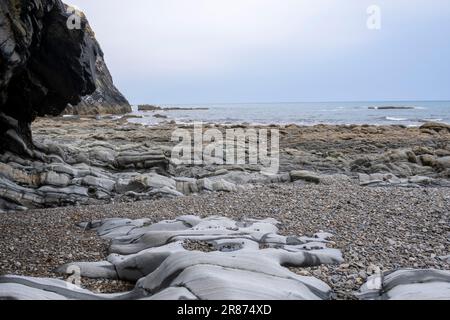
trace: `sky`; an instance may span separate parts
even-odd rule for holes
[[[68,0],[86,13],[105,54],[105,58],[116,85],[131,103],[178,104],[265,102],[426,100],[450,100],[450,0],[207,0]],[[368,14],[367,10],[370,5],[378,6],[380,15]],[[369,29],[367,23],[369,19],[379,23],[380,29]]]

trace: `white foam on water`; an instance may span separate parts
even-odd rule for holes
[[[391,117],[388,116],[384,118],[387,120],[392,121],[405,121],[409,120],[407,118],[403,118]]]

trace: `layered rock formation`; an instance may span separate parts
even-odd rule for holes
[[[322,281],[313,277],[299,275],[287,270],[287,266],[307,267],[325,264],[338,264],[343,262],[341,252],[336,249],[327,248],[331,235],[326,233],[318,233],[314,237],[282,236],[278,234],[277,222],[273,219],[260,220],[248,219],[236,221],[223,217],[211,217],[202,219],[196,216],[183,216],[176,219],[153,224],[147,219],[134,220],[122,219],[111,219],[79,225],[86,229],[95,228],[101,237],[113,240],[108,261],[98,262],[83,262],[62,266],[58,271],[75,277],[126,279],[137,283],[133,291],[120,294],[98,295],[60,280],[42,279],[10,276],[0,277],[0,298],[27,299],[125,299],[170,300],[184,299],[195,300],[232,300],[236,299],[247,300],[313,300],[330,299],[332,295],[330,287]]]
[[[361,288],[357,295],[362,300],[450,300],[450,271],[429,269],[416,270],[412,269],[402,269],[397,271],[388,272],[370,277],[366,283]]]
[[[33,160],[26,160],[9,152],[0,155],[0,211],[25,210],[31,208],[38,208],[85,204],[106,203],[113,201],[146,200],[161,197],[174,197],[203,192],[220,191],[232,192],[245,190],[256,183],[269,183],[290,182],[290,174],[267,175],[257,172],[252,173],[239,171],[218,170],[197,178],[179,177],[169,176],[170,157],[160,149],[154,149],[143,144],[114,145],[106,143],[100,144],[78,141],[71,145],[54,143],[47,140],[43,143],[35,142],[44,153],[49,161]]]
[[[17,153],[31,156],[33,147],[31,136],[30,124],[37,116],[52,115],[58,115],[70,103],[75,105],[81,101],[81,97],[93,93],[96,87],[96,63],[101,53],[100,47],[93,37],[90,29],[84,16],[80,22],[80,28],[70,29],[66,26],[71,14],[60,0],[43,0],[21,1],[6,0],[0,3],[0,129],[0,151],[9,150]]]
[[[296,184],[327,184],[337,180],[358,181],[363,186],[406,186],[410,187],[449,186],[450,155],[449,134],[446,130],[421,128],[346,126],[288,127],[280,128],[280,173],[269,175],[260,172],[257,165],[178,165],[171,161],[171,153],[175,143],[171,138],[173,131],[180,127],[170,123],[153,127],[130,123],[125,119],[91,119],[41,118],[33,123],[34,142],[42,153],[44,159],[26,159],[11,152],[0,155],[0,198],[0,210],[6,211],[22,209],[84,204],[108,203],[112,201],[125,201],[144,200],[164,196],[172,197],[212,191],[239,192],[260,184],[292,182]],[[214,126],[222,131],[226,126]],[[183,126],[187,130],[192,130],[192,126]]]
[[[76,262],[63,265],[54,270],[68,280],[7,275],[0,277],[0,299],[55,300],[75,299],[82,300],[206,300],[210,299],[225,300],[266,300],[279,299],[314,300],[335,298],[335,294],[320,272],[308,273],[314,265],[320,268],[345,268],[341,251],[330,247],[335,246],[330,233],[320,232],[310,236],[285,236],[278,234],[278,222],[271,218],[260,220],[246,218],[237,220],[219,216],[201,217],[189,215],[154,223],[144,215],[139,219],[114,218],[81,223],[77,226],[85,232],[94,229],[101,238],[110,240],[109,255],[105,261]],[[434,269],[401,269],[383,272],[375,264],[368,267],[374,272],[352,297],[364,300],[395,300],[450,299],[450,271]],[[111,286],[118,286],[110,294],[98,293],[83,289],[93,279],[111,282]],[[135,288],[122,289],[117,279],[133,283]]]
[[[56,160],[49,149],[44,145],[34,145],[30,125],[38,117],[49,115],[57,116],[70,104],[75,105],[81,104],[85,113],[99,113],[97,105],[92,108],[93,104],[104,102],[105,108],[116,108],[118,104],[123,112],[128,111],[128,103],[113,85],[111,76],[104,62],[103,53],[84,15],[75,12],[59,0],[46,0],[18,1],[8,0],[0,2],[0,155],[2,159],[0,177],[0,210],[33,206],[38,203],[47,203],[49,199],[68,199],[70,203],[86,194],[85,190],[67,187],[70,180],[70,174],[53,171],[52,166],[56,161],[65,166],[63,159]],[[74,27],[69,24],[75,13],[79,23]]]

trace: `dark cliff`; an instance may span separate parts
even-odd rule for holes
[[[103,54],[84,15],[80,20],[79,28],[68,28],[68,22],[73,13],[59,0],[1,0],[0,5],[0,153],[7,150],[20,154],[32,154],[33,145],[31,135],[30,124],[37,116],[58,115],[70,104],[77,105],[83,97],[94,93],[101,79],[97,79],[99,61],[103,61]]]
[[[103,52],[100,50],[97,55],[95,65],[96,89],[92,94],[82,97],[81,102],[76,105],[69,104],[65,110],[63,114],[84,115],[111,114],[124,114],[132,111],[129,103],[125,97],[121,93],[114,84],[113,79],[106,64]],[[92,41],[96,41],[94,32],[92,31],[88,33],[91,37]],[[80,15],[84,17],[83,13],[79,12]],[[90,30],[89,24],[86,29]]]
[[[111,75],[105,63],[103,54],[97,55],[96,68],[96,90],[92,94],[82,97],[81,102],[74,106],[70,105],[65,109],[64,114],[79,115],[115,114],[121,114],[128,113],[132,111],[130,104],[127,100],[115,86]]]

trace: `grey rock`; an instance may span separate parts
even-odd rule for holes
[[[446,169],[450,168],[450,156],[445,156],[447,157],[438,158],[436,161],[436,166],[440,167],[438,168]]]
[[[237,191],[237,189],[236,185],[223,179],[219,179],[221,180],[214,181],[212,184],[212,189],[215,191],[220,191],[233,192]]]
[[[176,184],[176,188],[177,190],[185,195],[193,194],[194,193],[198,193],[200,190],[198,184],[198,180],[193,178],[186,178],[180,177],[182,178],[175,178]]]
[[[313,172],[302,170],[298,171],[291,171],[290,174],[291,180],[295,182],[296,181],[301,180],[309,182],[318,183],[316,184],[320,183],[321,179],[320,175],[314,172]]]
[[[71,264],[64,265],[56,269],[55,271],[62,274],[73,274],[75,269],[76,270],[81,272],[78,275],[89,278],[98,279],[104,278],[111,279],[117,279],[117,273],[114,267],[114,265],[106,261],[98,262],[83,263],[83,262]]]
[[[60,174],[53,171],[49,171],[42,174],[41,175],[41,184],[52,185],[52,186],[63,187],[67,186],[70,182],[71,180],[69,176],[65,174]]]
[[[427,185],[432,183],[433,181],[433,179],[429,177],[421,176],[413,176],[408,179],[408,181],[411,183],[416,184]]]
[[[134,192],[138,193],[143,192],[146,188],[143,184],[137,181],[132,180],[128,179],[123,179],[119,178],[116,183],[115,188],[115,189],[118,193],[123,194],[131,191]]]
[[[140,183],[144,186],[150,188],[162,188],[166,187],[169,188],[176,189],[176,182],[174,179],[167,177],[154,173],[149,173],[147,174],[139,175],[134,178],[134,181]]]
[[[112,180],[103,178],[99,178],[92,176],[86,176],[81,179],[81,185],[99,188],[110,192],[114,190],[116,182]]]
[[[439,299],[446,300],[450,300],[450,271],[427,269],[420,270],[408,269],[393,271],[372,276],[368,280],[361,288],[357,294],[358,298],[365,300],[434,300]]]
[[[442,261],[446,261],[445,262],[450,264],[450,255],[445,255],[447,256],[439,256],[438,259]]]
[[[273,219],[257,220],[251,219],[236,221],[222,217],[211,217],[202,219],[195,216],[184,216],[150,225],[148,220],[110,219],[81,224],[86,229],[95,229],[103,238],[112,239],[111,252],[115,252],[108,257],[108,261],[98,262],[78,262],[62,266],[56,271],[71,275],[75,269],[81,277],[137,280],[135,290],[121,294],[99,295],[79,288],[60,280],[8,276],[0,277],[0,298],[29,299],[144,299],[148,300],[183,299],[217,299],[222,300],[243,299],[247,300],[260,299],[264,300],[283,299],[314,300],[331,299],[331,290],[329,286],[316,278],[298,275],[288,270],[284,266],[308,267],[323,264],[339,264],[343,262],[340,250],[326,248],[327,240],[332,234],[321,232],[316,234],[313,240],[303,237],[285,237],[277,234],[277,221]],[[184,246],[191,241],[201,241],[211,243],[217,250],[212,252],[189,251]],[[312,241],[317,244],[308,249],[304,247]]]

